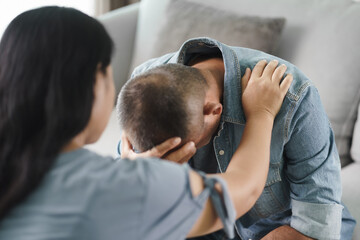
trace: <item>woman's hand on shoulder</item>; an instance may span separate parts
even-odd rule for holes
[[[285,96],[292,82],[293,78],[292,74],[287,74],[283,81],[281,82],[287,68],[284,64],[278,66],[278,60],[273,60],[268,63],[264,60],[260,60],[252,70],[252,72],[248,67],[242,79],[242,102],[246,118],[248,119],[259,114],[264,115],[262,114],[268,115],[274,119],[280,109]]]

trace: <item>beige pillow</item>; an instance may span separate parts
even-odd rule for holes
[[[198,37],[208,37],[213,38],[228,45],[246,47],[260,50],[269,53],[273,53],[276,47],[285,23],[285,18],[262,18],[254,16],[242,16],[226,11],[195,3],[182,0],[172,0],[169,4],[152,53],[152,57],[157,57],[169,52],[176,51],[181,47],[182,43],[191,38]]]

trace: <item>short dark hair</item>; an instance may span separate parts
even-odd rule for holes
[[[110,63],[113,46],[112,40],[102,25],[95,19],[75,9],[59,7],[43,7],[22,13],[11,22],[4,33],[0,45],[0,219],[5,217],[8,212],[27,197],[40,183],[63,147],[86,127],[89,121],[92,109],[94,97],[94,87],[98,66],[105,74],[107,67]]]
[[[166,64],[154,68],[142,74],[135,77],[127,82],[120,92],[117,105],[118,116],[121,128],[127,133],[129,139],[134,147],[138,150],[145,151],[162,142],[169,138],[176,136],[181,137],[184,141],[191,136],[190,123],[198,123],[203,114],[203,107],[207,85],[205,78],[199,70],[195,68],[178,64]]]

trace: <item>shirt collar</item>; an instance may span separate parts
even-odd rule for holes
[[[203,53],[210,53],[215,51],[220,50],[222,54],[225,67],[224,85],[223,102],[223,108],[222,119],[228,122],[241,124],[245,124],[245,117],[242,106],[241,81],[241,73],[240,64],[236,54],[233,48],[228,46],[213,39],[209,38],[195,38],[187,41],[183,44],[177,54],[174,55],[173,61],[182,64],[186,64],[191,58],[194,54]]]

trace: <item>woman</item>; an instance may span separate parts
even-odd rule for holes
[[[254,204],[264,185],[268,168],[270,139],[272,123],[290,84],[291,80],[287,80],[279,86],[279,81],[268,81],[272,76],[261,73],[266,69],[273,74],[276,66],[258,64],[251,75],[249,69],[243,79],[248,85],[244,94],[244,101],[248,121],[247,130],[227,172],[220,177],[201,176],[187,167],[161,161],[138,159],[134,161],[105,158],[84,149],[84,145],[96,141],[104,130],[114,103],[114,87],[110,62],[113,46],[109,35],[98,21],[74,9],[55,7],[45,7],[26,12],[15,18],[6,29],[0,44],[0,239],[180,239],[210,232],[225,227],[231,237],[234,219],[245,213]],[[180,140],[174,137],[142,156],[161,156],[178,145]],[[231,202],[235,203],[236,216]],[[245,187],[239,190],[239,182]],[[262,90],[253,91],[261,85]]]

